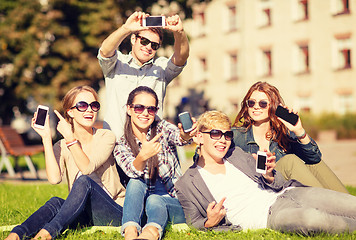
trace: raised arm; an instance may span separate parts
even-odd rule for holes
[[[295,154],[308,164],[315,164],[320,162],[321,160],[321,153],[315,141],[308,135],[303,127],[300,117],[299,118],[295,126],[286,121],[281,118],[277,118],[288,128],[289,131],[293,132],[295,136],[291,136],[294,140],[291,144],[291,153]],[[298,115],[299,114],[295,111],[294,111],[290,108],[289,111],[294,113]],[[284,107],[288,109],[285,105]]]
[[[123,25],[117,29],[117,30],[112,33],[104,40],[100,49],[100,54],[104,57],[109,58],[107,57],[112,57],[115,53],[119,46],[125,38],[134,32],[146,29],[149,29],[141,26],[142,20],[143,18],[148,16],[148,14],[141,12],[134,12],[127,20],[124,25]]]
[[[72,126],[63,118],[59,112],[55,110],[55,113],[59,119],[58,126],[57,124],[57,129],[62,135],[67,143],[73,143],[75,143],[70,145],[67,145],[73,156],[75,162],[78,168],[81,172],[84,172],[87,168],[90,162],[89,158],[88,157],[84,152],[81,146],[78,142],[76,143],[73,142],[77,141],[75,139],[74,134],[72,130]]]
[[[36,128],[34,125],[36,118],[36,113],[35,113],[33,118],[32,119],[32,128],[41,136],[44,148],[45,161],[46,167],[46,172],[48,180],[51,184],[56,184],[60,182],[61,182],[61,174],[60,167],[57,161],[56,160],[53,149],[53,145],[52,140],[51,131],[49,123],[49,115],[46,119],[44,129]]]
[[[172,61],[175,65],[179,66],[183,66],[186,62],[189,56],[189,44],[188,39],[184,31],[183,24],[179,16],[177,15],[173,15],[175,16],[167,17],[166,22],[167,25],[163,28],[169,30],[173,32],[174,38],[174,53],[172,57]]]

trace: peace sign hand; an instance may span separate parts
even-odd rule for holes
[[[63,118],[61,114],[56,110],[54,110],[54,112],[57,116],[59,119],[59,121],[57,125],[57,129],[62,135],[65,139],[67,141],[73,141],[74,137],[74,133],[73,133],[71,124],[67,122],[67,120]]]
[[[148,141],[145,133],[142,133],[140,141],[141,141],[142,145],[142,146],[141,150],[139,154],[142,158],[142,160],[146,161],[148,159],[154,156],[160,152],[162,148],[161,143],[160,145],[159,138],[164,134],[162,133],[157,134],[154,138]]]

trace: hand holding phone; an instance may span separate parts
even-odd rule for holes
[[[178,116],[181,123],[184,131],[185,133],[189,132],[193,130],[193,121],[189,112],[183,112],[178,115]]]
[[[299,117],[298,115],[292,112],[288,112],[290,111],[288,109],[283,107],[279,105],[276,110],[275,115],[295,126],[297,124]]]
[[[165,16],[148,16],[150,17],[143,18],[142,25],[144,27],[164,27],[166,25]]]
[[[41,105],[40,104],[37,108],[36,121],[35,119],[34,127],[42,129],[44,129],[45,124],[47,116],[48,116],[49,107]]]
[[[267,156],[266,152],[260,151],[257,152],[256,170],[257,173],[266,174],[266,168]]]

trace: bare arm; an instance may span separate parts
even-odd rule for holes
[[[183,66],[186,62],[189,56],[189,44],[188,39],[184,31],[182,22],[178,15],[173,15],[175,16],[169,17],[166,20],[167,26],[165,27],[164,28],[172,31],[174,36],[175,41],[174,44],[174,53],[172,57],[172,61],[175,65],[179,66]]]
[[[51,184],[55,184],[59,183],[62,179],[61,178],[61,174],[60,167],[57,162],[54,154],[52,141],[51,132],[49,124],[49,117],[47,117],[45,124],[44,129],[41,129],[34,127],[34,125],[36,118],[36,112],[33,119],[32,117],[32,128],[41,136],[44,148],[45,161],[46,165],[46,172],[48,180]]]
[[[76,143],[68,147],[72,154],[75,162],[78,168],[81,172],[84,172],[88,166],[90,162],[90,161],[88,157],[84,152],[80,144]],[[55,110],[55,114],[56,114],[60,121],[58,122],[57,129],[62,135],[66,141],[67,142],[72,142],[75,140],[71,125],[63,118],[59,112]]]
[[[107,57],[112,57],[115,53],[119,46],[125,38],[134,32],[142,30],[147,29],[146,27],[142,27],[141,25],[142,19],[148,16],[149,15],[142,12],[134,12],[127,20],[124,25],[123,25],[115,31],[112,33],[104,40],[100,49],[100,54],[104,57],[109,58]]]

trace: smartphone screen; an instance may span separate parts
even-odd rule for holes
[[[157,27],[161,27],[164,26],[163,16],[156,16],[152,17],[149,17],[145,18],[145,26]]]
[[[178,116],[183,128],[184,132],[188,132],[192,130],[193,122],[191,118],[191,116],[189,112],[183,112],[184,113],[180,113]]]
[[[48,110],[42,108],[38,108],[37,115],[35,123],[36,125],[43,126],[45,125],[45,122],[47,115]]]
[[[263,174],[266,174],[266,166],[267,156],[265,152],[259,151],[258,150],[257,155],[256,168],[256,172]]]
[[[265,164],[266,162],[266,156],[260,155],[258,155],[257,163],[257,167],[258,169],[265,170],[266,166]]]
[[[297,121],[298,123],[299,116],[295,114],[292,111],[291,113],[285,108],[279,105],[277,108],[275,113],[277,117],[279,117],[293,125],[296,125]]]

